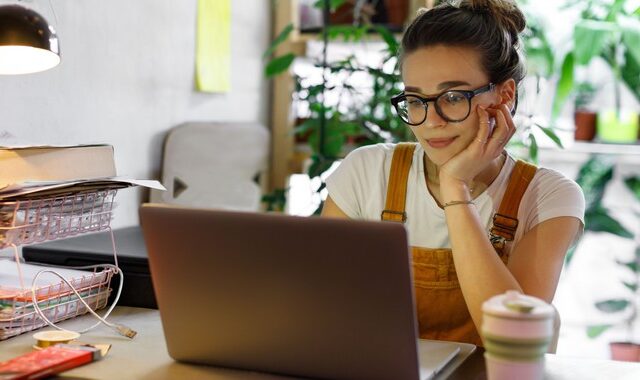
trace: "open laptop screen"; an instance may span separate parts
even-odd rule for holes
[[[418,379],[418,364],[409,250],[405,228],[400,224],[286,216],[282,215],[201,210],[144,204],[141,210],[142,228],[148,251],[153,282],[170,355],[176,360],[316,378]]]

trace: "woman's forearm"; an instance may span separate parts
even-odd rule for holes
[[[512,289],[522,291],[521,287],[497,254],[489,240],[474,204],[457,204],[445,207],[445,212],[456,271],[467,306],[478,331],[480,330],[482,315],[482,303],[493,296]],[[449,185],[441,183],[441,192],[444,203],[461,200],[471,200],[469,193],[464,184],[456,183]]]

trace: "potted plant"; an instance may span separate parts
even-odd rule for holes
[[[575,127],[574,136],[575,140],[584,141],[589,141],[593,140],[596,134],[596,123],[597,113],[592,110],[592,101],[596,91],[595,86],[588,82],[579,82],[575,88],[574,109],[574,119]]]
[[[373,36],[384,43],[382,58],[379,65],[373,66],[362,63],[353,55],[339,60],[329,61],[325,55],[314,65],[322,70],[322,78],[320,83],[294,75],[295,86],[293,96],[293,100],[296,106],[308,110],[306,117],[300,119],[294,131],[295,135],[303,137],[300,141],[309,147],[311,162],[307,169],[307,173],[311,179],[320,179],[316,192],[320,192],[325,188],[321,175],[345,155],[352,145],[358,146],[382,142],[392,142],[410,139],[410,132],[395,115],[388,99],[402,91],[402,86],[396,62],[399,46],[395,37],[386,26],[372,24],[367,21],[373,19],[372,9],[356,18],[353,24],[331,25],[331,14],[337,10],[345,10],[346,0],[321,0],[314,4],[323,10],[325,24],[319,29],[324,52],[330,41],[339,40],[351,42],[368,41]],[[293,61],[293,55],[289,53],[269,60],[265,70],[267,78],[279,75],[288,70]],[[285,41],[293,30],[293,26],[288,26],[274,39],[265,56],[271,55],[277,45]],[[355,76],[364,76],[369,78],[370,87],[361,89],[351,85],[350,79]],[[275,192],[262,198],[264,202],[270,202],[274,199]],[[327,99],[330,92],[339,100],[333,103]],[[330,85],[330,77],[341,79]],[[281,189],[275,189],[281,199],[282,193]],[[321,203],[315,213],[321,212]],[[354,10],[352,5],[349,9]]]
[[[640,345],[632,340],[634,330],[640,323],[640,316],[637,311],[640,306],[640,243],[636,243],[636,247],[633,259],[617,262],[626,273],[625,280],[621,280],[626,291],[615,298],[597,300],[594,305],[596,309],[604,313],[621,316],[619,323],[623,324],[627,340],[612,342],[610,344],[612,359],[640,361]],[[608,156],[598,155],[591,158],[581,167],[576,182],[582,187],[586,200],[585,223],[585,231],[604,232],[616,235],[624,238],[633,239],[634,235],[617,220],[611,216],[609,211],[602,203],[606,189],[613,177],[614,171],[614,161]],[[615,325],[613,323],[587,326],[587,335],[591,338],[596,338]],[[640,202],[640,177],[630,177],[625,180],[626,187],[634,193],[636,199]],[[567,256],[567,266],[572,260],[574,251],[572,249]]]
[[[635,142],[638,137],[638,114],[621,106],[621,87],[623,83],[640,102],[640,8],[633,10],[625,9],[626,1],[620,0],[605,2],[598,0],[572,1],[567,7],[581,7],[581,17],[573,29],[573,48],[564,56],[552,111],[554,119],[559,114],[563,104],[575,87],[574,74],[576,67],[586,67],[594,57],[598,57],[608,64],[612,71],[614,79],[614,109],[602,109],[598,116],[598,137],[604,142]]]

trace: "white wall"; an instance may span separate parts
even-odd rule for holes
[[[22,139],[43,143],[108,143],[114,145],[118,174],[141,178],[155,178],[159,175],[163,138],[169,129],[185,121],[239,121],[267,123],[267,83],[264,79],[261,56],[270,40],[270,2],[263,0],[236,0],[232,2],[231,45],[231,92],[224,94],[202,94],[193,90],[196,8],[197,0],[80,0],[52,1],[53,12],[47,0],[24,1],[51,21],[58,33],[62,52],[62,64],[48,72],[19,76],[0,76],[0,129]],[[137,206],[147,193],[137,189],[124,189],[116,198],[118,205],[113,226],[117,227],[138,224]]]

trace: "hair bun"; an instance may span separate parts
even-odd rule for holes
[[[495,18],[496,22],[503,26],[508,31],[512,38],[512,42],[516,43],[519,32],[520,33],[526,28],[526,20],[524,15],[517,5],[514,0],[462,0],[458,6],[462,9],[468,9],[474,12],[481,13],[489,13]]]

